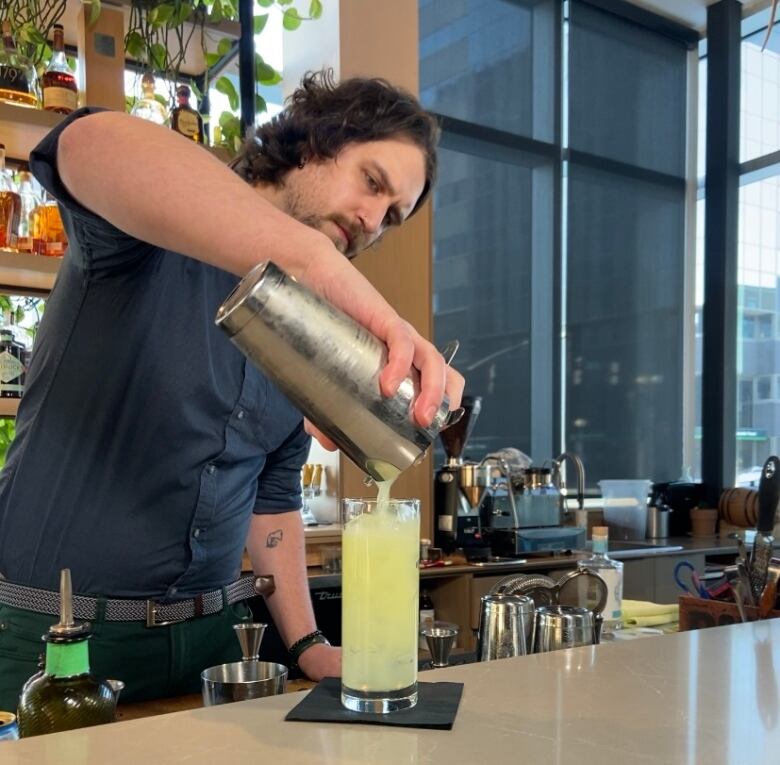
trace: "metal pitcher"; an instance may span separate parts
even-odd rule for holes
[[[531,653],[531,641],[534,622],[534,601],[529,597],[521,595],[500,595],[486,595],[481,598],[481,607],[477,641],[477,661],[484,661],[525,655]]]
[[[586,645],[597,645],[600,641],[601,616],[586,608],[570,606],[554,605],[556,606],[542,606],[536,609],[534,638],[534,652],[539,653]]]
[[[232,342],[268,376],[296,407],[361,469],[377,481],[387,480],[420,461],[450,416],[446,398],[428,428],[419,427],[412,417],[412,406],[419,392],[419,376],[414,368],[393,397],[383,397],[379,385],[379,376],[387,361],[386,345],[351,318],[293,279],[269,261],[258,265],[247,274],[218,310],[216,322],[229,336]]]

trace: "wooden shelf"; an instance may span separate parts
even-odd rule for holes
[[[5,144],[7,158],[12,159],[27,161],[31,150],[37,145],[50,130],[63,120],[65,115],[50,112],[38,109],[27,108],[4,103],[0,103],[0,142]]]
[[[0,248],[0,293],[20,294],[38,296],[46,296],[53,287],[62,259],[58,257],[48,257],[16,252]]]
[[[19,405],[20,399],[16,398],[0,398],[0,418],[5,417],[16,417]]]

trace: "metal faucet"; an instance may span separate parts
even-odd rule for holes
[[[511,481],[511,472],[505,459],[491,455],[487,455],[478,465],[482,466],[490,462],[496,464],[506,481],[507,492],[512,514],[513,523],[515,527],[519,527],[519,518],[515,500],[514,493]],[[487,486],[480,501],[480,506],[484,498],[484,496],[490,488]],[[494,510],[494,514],[500,514],[500,511]]]
[[[582,461],[576,454],[569,452],[564,452],[557,457],[553,462],[558,486],[561,489],[565,487],[561,477],[561,465],[565,459],[569,459],[574,465],[577,475],[577,498],[578,510],[584,510],[585,471]],[[561,509],[565,510],[565,499],[561,493]]]

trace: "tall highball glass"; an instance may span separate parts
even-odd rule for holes
[[[414,706],[417,701],[417,674],[419,587],[419,499],[390,500],[379,505],[375,499],[343,499],[342,504],[342,677],[341,702],[347,709],[361,712],[386,713]]]

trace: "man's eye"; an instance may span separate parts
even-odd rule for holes
[[[379,192],[379,185],[375,180],[370,174],[366,173],[365,176],[368,187],[370,188],[372,192]]]

